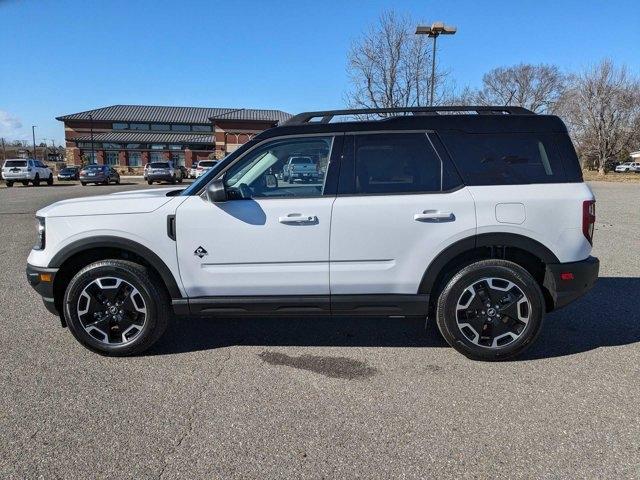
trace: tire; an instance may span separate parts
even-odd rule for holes
[[[83,186],[86,186],[88,184],[85,182],[81,182],[82,187]]]
[[[49,177],[47,180],[47,185],[49,186],[53,185],[54,181],[53,175],[51,173]]]
[[[150,179],[148,182],[148,185],[152,185],[153,183]]]
[[[74,276],[68,285],[64,297],[65,317],[70,330],[76,339],[89,350],[108,356],[125,356],[139,354],[153,345],[163,334],[170,318],[169,297],[162,285],[151,277],[147,268],[133,262],[113,259],[100,261],[87,265]]]
[[[36,174],[33,181],[33,185],[35,186],[39,186],[40,184],[40,179],[39,174],[36,173]]]
[[[178,180],[178,183],[181,184],[183,183],[183,178],[181,175]]]
[[[115,182],[117,184],[115,185],[120,185],[120,181],[121,181],[119,177],[118,177]]]
[[[176,182],[176,178],[174,175],[170,181],[170,182],[173,186]]]
[[[29,182],[27,181],[23,181],[21,182],[24,187],[28,186]]]
[[[545,308],[545,302],[539,285],[529,272],[513,262],[503,260],[494,259],[478,261],[464,267],[449,280],[437,300],[436,319],[439,331],[450,346],[471,359],[489,361],[502,360],[512,358],[520,354],[533,343],[541,329]]]
[[[107,177],[102,183],[104,184],[102,185],[107,185],[107,187],[110,183],[110,177]]]
[[[9,188],[13,186],[13,181],[5,181],[7,189],[8,188]]]

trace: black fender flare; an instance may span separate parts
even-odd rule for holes
[[[151,250],[137,242],[121,237],[103,235],[84,238],[73,242],[63,248],[55,254],[49,263],[48,268],[60,268],[68,259],[77,254],[90,249],[99,248],[116,248],[136,255],[142,258],[158,272],[163,281],[166,286],[171,298],[182,298],[182,295],[175,279],[170,269],[160,257]]]
[[[471,236],[458,241],[449,246],[439,253],[429,265],[422,278],[418,293],[431,293],[437,279],[442,270],[448,263],[464,253],[473,251],[477,248],[494,246],[507,247],[514,247],[528,252],[536,256],[545,264],[560,263],[558,258],[550,249],[534,239],[519,234],[503,232],[489,233]]]

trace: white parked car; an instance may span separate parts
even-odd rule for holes
[[[195,179],[196,177],[197,179],[197,170],[198,162],[196,161],[195,160],[192,164],[192,165],[189,170],[189,178]]]
[[[196,178],[197,178],[205,174],[205,173],[216,165],[217,165],[218,161],[212,160],[202,160],[204,161],[199,161],[196,168]]]
[[[640,163],[638,162],[626,162],[616,166],[615,171],[618,172],[640,172]]]
[[[41,181],[45,182],[49,185],[52,185],[54,180],[53,173],[50,168],[37,159],[7,159],[4,163],[2,169],[2,177],[9,188],[16,182],[20,182],[26,187],[30,181],[33,185],[38,186]]]
[[[591,256],[596,200],[583,179],[578,159],[563,122],[555,116],[539,115],[517,107],[426,107],[382,110],[384,121],[326,122],[339,114],[360,117],[374,113],[368,110],[312,112],[295,116],[284,125],[260,133],[183,191],[174,187],[64,200],[37,211],[38,241],[28,258],[27,277],[49,308],[85,347],[105,355],[139,354],[159,339],[174,312],[184,315],[328,315],[405,317],[419,316],[434,320],[448,344],[473,359],[494,360],[517,356],[538,337],[545,313],[571,303],[595,284],[599,267],[598,259]],[[313,156],[327,165],[319,184],[279,182],[277,177],[292,156]],[[448,111],[447,115],[404,114]]]

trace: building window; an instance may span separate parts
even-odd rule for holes
[[[161,162],[165,161],[164,155],[163,152],[153,151],[155,152],[150,152],[150,161],[153,162]]]
[[[170,126],[172,131],[187,132],[191,131],[191,129],[189,125],[177,125],[175,124]]]
[[[151,130],[156,131],[168,131],[170,130],[170,126],[167,124],[151,124]]]
[[[139,152],[129,152],[128,155],[129,162],[129,166],[141,166],[141,153]]]
[[[119,165],[118,164],[118,152],[114,151],[107,151],[106,154],[106,162],[105,160],[106,165],[115,166]]]
[[[166,145],[164,144],[152,144],[151,147],[152,150],[161,150],[166,148]]]
[[[182,145],[178,145],[174,144],[173,145],[169,145],[169,149],[172,150],[181,150],[183,149]]]
[[[171,159],[175,165],[181,166],[185,166],[185,154],[181,152],[180,153],[176,152],[172,152],[174,153],[171,153]]]
[[[126,149],[138,150],[141,149],[146,148],[142,145],[144,144],[138,144],[132,143],[130,144],[126,144]]]
[[[104,149],[109,149],[118,150],[122,148],[121,144],[115,143],[104,143],[102,144]]]
[[[77,144],[79,148],[87,149],[91,149],[92,147],[92,146],[91,142],[78,142],[78,144]],[[94,149],[98,149],[102,148],[102,143],[98,142],[94,142],[93,146]]]
[[[115,130],[125,130],[129,129],[129,124],[127,123],[113,123],[112,127],[114,131]]]
[[[212,126],[210,125],[192,125],[191,128],[193,132],[212,132]]]
[[[130,126],[130,130],[149,130],[149,124],[139,123],[131,123]]]

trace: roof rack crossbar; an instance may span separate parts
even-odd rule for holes
[[[531,115],[536,113],[522,107],[512,106],[439,106],[435,107],[414,107],[392,108],[360,109],[331,110],[325,111],[304,112],[296,115],[284,123],[287,125],[302,124],[314,122],[321,123],[330,123],[333,118],[337,116],[354,116],[381,115],[380,121],[389,117],[383,114],[422,114],[437,115],[441,112],[474,112],[477,114],[499,114],[522,115]]]

